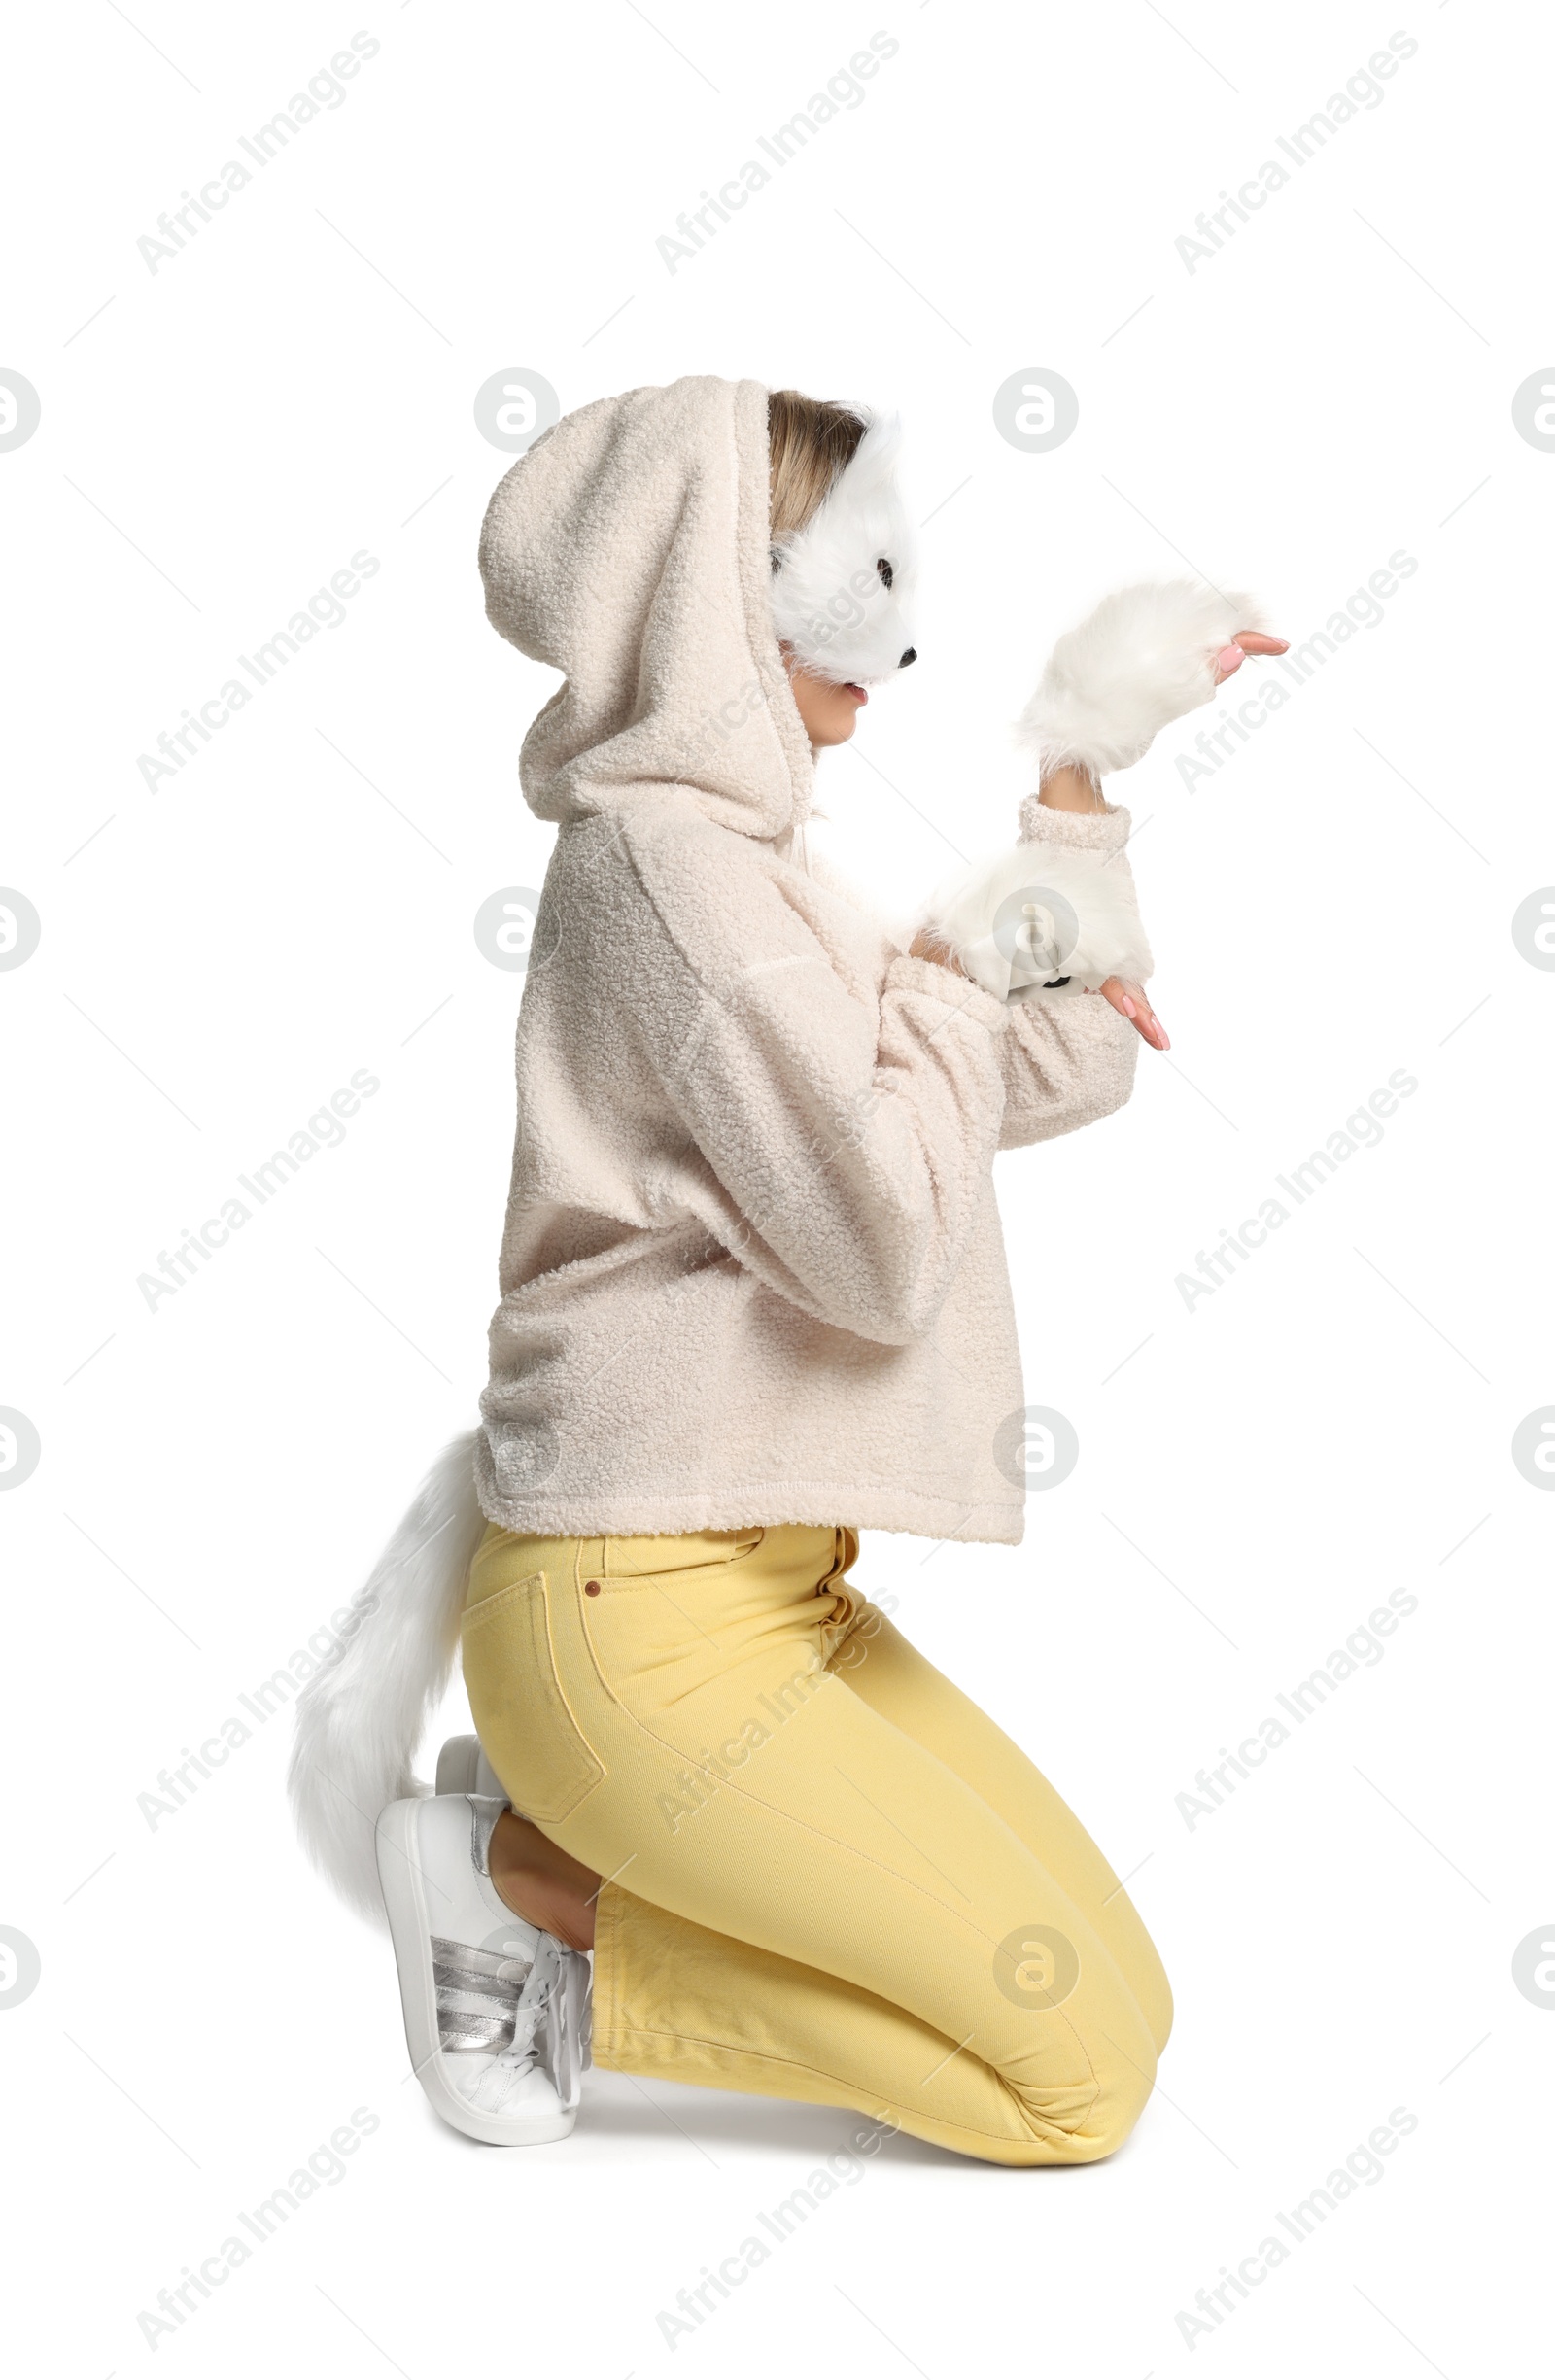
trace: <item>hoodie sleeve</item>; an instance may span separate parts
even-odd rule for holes
[[[1001,1052],[1008,1017],[1002,1005],[948,969],[903,955],[891,960],[883,984],[850,986],[764,878],[747,878],[740,887],[743,949],[729,949],[727,912],[711,887],[708,949],[694,951],[653,907],[659,931],[641,956],[633,1005],[654,1070],[694,1150],[679,1187],[714,1237],[742,1263],[805,1312],[869,1340],[903,1345],[929,1328],[956,1272],[989,1186],[1005,1099]]]
[[[1006,1097],[999,1147],[1016,1148],[1071,1132],[1121,1108],[1132,1094],[1139,1042],[1132,1026],[1097,992],[1059,999],[1012,1001],[1002,1054]],[[1125,846],[1132,822],[1127,811],[1112,806],[1099,814],[1066,812],[1030,797],[1022,805],[1019,822],[1021,844],[1049,843],[1101,856],[1132,881]]]

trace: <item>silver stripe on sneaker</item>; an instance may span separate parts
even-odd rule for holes
[[[433,1935],[432,1945],[440,2045],[445,2052],[501,2052],[512,2046],[520,1995],[532,1970],[529,1959],[506,1958]]]

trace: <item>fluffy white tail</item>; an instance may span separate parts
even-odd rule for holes
[[[310,1856],[350,1905],[380,1925],[385,1920],[374,1852],[375,1821],[388,1803],[427,1791],[409,1766],[429,1713],[447,1686],[458,1642],[467,1571],[485,1526],[473,1485],[476,1432],[454,1439],[432,1466],[368,1579],[355,1598],[338,1640],[298,1699],[288,1782],[299,1834]]]

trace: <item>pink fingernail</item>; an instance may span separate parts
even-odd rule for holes
[[[1227,676],[1240,667],[1245,657],[1240,647],[1233,644],[1227,644],[1216,656],[1218,670],[1222,677]]]
[[[1124,994],[1123,1004],[1124,1015],[1131,1019],[1135,1018],[1137,1013],[1136,1004]]]

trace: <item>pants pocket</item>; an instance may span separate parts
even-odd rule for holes
[[[728,1570],[761,1546],[768,1533],[764,1528],[742,1530],[703,1531],[676,1535],[606,1537],[602,1541],[602,1576],[614,1581],[680,1575],[703,1570]]]
[[[520,1813],[542,1825],[564,1821],[605,1775],[577,1722],[559,1678],[551,1632],[545,1573],[536,1572],[469,1606],[463,1617],[462,1641],[466,1683],[480,1741]]]

